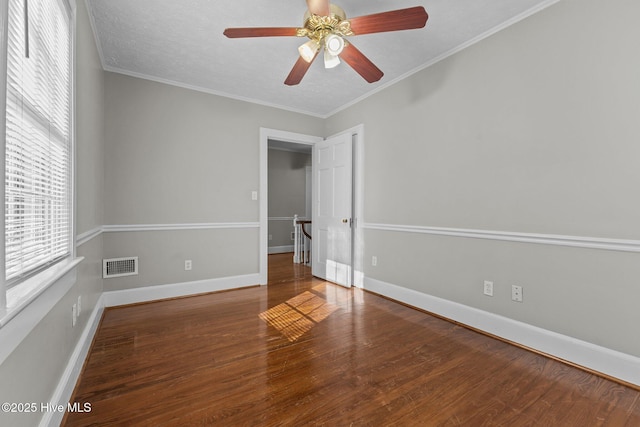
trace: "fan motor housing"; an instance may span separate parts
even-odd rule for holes
[[[304,16],[304,27],[298,29],[297,36],[306,37],[320,42],[325,37],[330,34],[334,34],[342,36],[354,35],[351,29],[350,23],[346,18],[346,14],[343,9],[336,5],[330,3],[330,15],[326,16],[322,16],[311,14],[308,10]]]
[[[346,14],[342,8],[334,4],[330,4],[330,14],[328,17],[337,19],[338,21],[342,21],[346,20]],[[303,26],[306,27],[309,20],[312,16],[311,12],[307,10],[304,16],[303,21]]]

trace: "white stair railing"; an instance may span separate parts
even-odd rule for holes
[[[293,223],[294,229],[294,250],[293,263],[299,263],[310,264],[310,239],[311,237],[304,228],[305,224],[311,224],[311,221],[299,219],[298,215],[294,215]]]

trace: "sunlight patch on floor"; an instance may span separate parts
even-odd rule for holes
[[[291,342],[295,341],[338,309],[339,307],[308,291],[293,297],[287,301],[259,314],[259,318],[277,329],[285,337]]]
[[[362,289],[354,287],[347,288],[339,285],[331,284],[327,282],[324,282],[312,288],[312,289],[323,296],[329,304],[333,304],[347,311],[351,312],[354,305],[360,305],[364,304],[364,293]]]

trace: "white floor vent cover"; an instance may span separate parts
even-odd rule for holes
[[[103,278],[109,278],[136,275],[138,274],[138,257],[128,257],[122,258],[103,259]]]

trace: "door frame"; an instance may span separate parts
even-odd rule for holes
[[[326,139],[321,137],[261,127],[259,143],[259,269],[260,285],[266,285],[268,280],[268,141],[273,139],[283,141],[306,145],[313,145],[317,142]],[[362,124],[330,136],[332,137],[347,133],[352,134],[353,148],[353,190],[352,194],[353,210],[353,225],[354,229],[352,247],[353,253],[352,257],[353,285],[357,287],[363,287],[363,272],[364,250],[362,230],[363,206],[364,184],[363,186],[364,168],[364,125]]]

